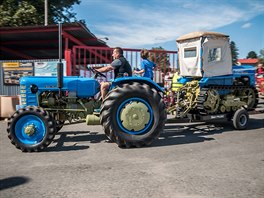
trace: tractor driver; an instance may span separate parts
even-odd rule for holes
[[[119,47],[115,47],[117,48],[114,48],[113,53],[112,55],[114,60],[113,61],[110,65],[97,69],[96,70],[102,73],[107,72],[114,70],[114,77],[115,79],[121,77],[123,77],[125,73],[126,74],[129,76],[132,76],[132,70],[130,65],[123,55],[123,49]],[[102,99],[103,101],[111,85],[111,83],[109,82],[102,82],[100,88],[100,90]]]

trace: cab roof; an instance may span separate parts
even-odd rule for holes
[[[228,37],[230,36],[221,33],[215,32],[202,31],[198,31],[196,32],[192,32],[179,37],[176,41],[179,42],[186,40],[198,38],[202,37],[206,37],[210,36],[215,37]]]

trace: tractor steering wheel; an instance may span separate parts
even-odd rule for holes
[[[97,78],[97,76],[101,76],[105,78],[107,78],[104,74],[98,71],[92,67],[88,68],[94,73],[95,73],[95,78]]]

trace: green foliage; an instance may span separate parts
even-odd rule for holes
[[[257,62],[264,64],[264,49],[261,49],[260,52],[260,54],[258,58],[260,60]]]
[[[260,52],[260,58],[264,58],[264,49],[261,49]]]
[[[231,51],[232,61],[232,65],[233,65],[237,64],[238,54],[239,56],[238,50],[234,41],[231,41],[230,44]]]
[[[37,24],[39,19],[36,8],[28,3],[29,2],[22,1],[18,6],[18,8],[16,12],[14,13],[13,18],[13,23],[17,25],[18,26],[29,25],[33,24]]]
[[[152,48],[151,52],[150,53],[150,57],[149,59],[154,62],[155,62],[158,68],[159,69],[163,71],[165,74],[169,69],[170,64],[169,60],[169,56],[162,47],[155,47],[157,48]]]
[[[256,52],[254,51],[250,51],[247,56],[246,58],[258,58]]]
[[[44,25],[44,17],[45,13],[44,4],[45,0],[2,0],[0,6],[0,27],[16,26],[39,25]],[[54,24],[60,22],[67,22],[76,21],[76,13],[73,12],[72,7],[75,4],[80,4],[81,0],[48,0],[48,24]]]

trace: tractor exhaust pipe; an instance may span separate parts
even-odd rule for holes
[[[59,46],[59,62],[57,64],[57,76],[58,78],[57,85],[59,89],[59,96],[61,99],[62,95],[62,91],[61,90],[63,86],[63,71],[62,54],[62,25],[60,22],[58,28]]]

